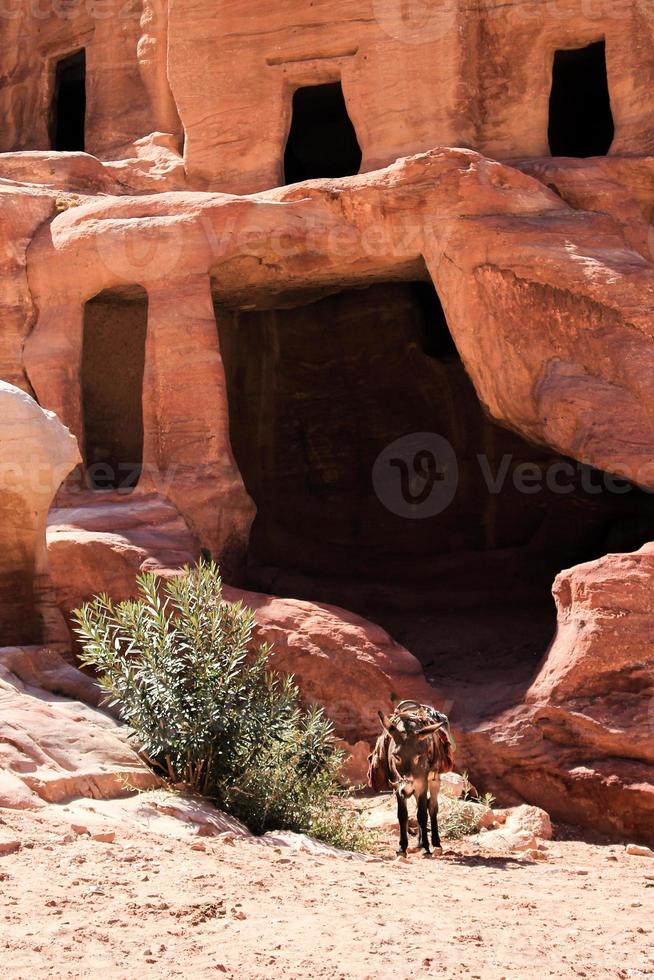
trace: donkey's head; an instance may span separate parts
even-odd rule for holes
[[[382,725],[391,737],[388,753],[388,760],[392,778],[391,783],[396,791],[406,797],[421,793],[426,787],[430,769],[433,761],[432,735],[442,727],[441,723],[429,724],[409,714],[396,713],[389,718],[378,712]]]

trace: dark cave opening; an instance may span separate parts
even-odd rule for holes
[[[227,377],[233,451],[258,510],[250,542],[247,586],[259,591],[337,604],[378,622],[421,659],[431,680],[496,681],[500,676],[505,689],[529,682],[552,636],[556,617],[550,588],[558,571],[612,551],[633,550],[654,536],[654,497],[529,442],[487,418],[457,353],[438,296],[430,283],[384,283],[334,294],[304,306],[246,312],[215,308]],[[377,479],[380,462],[386,467],[386,478]]]
[[[137,485],[141,474],[143,454],[143,423],[142,400],[148,303],[146,291],[134,287],[125,295],[106,290],[85,304],[81,371],[84,437],[84,456],[87,486],[95,490],[119,490],[128,492]]]
[[[86,51],[82,49],[56,62],[55,71],[50,123],[52,149],[59,151],[85,151],[86,77]]]
[[[338,178],[357,174],[360,168],[362,156],[355,130],[348,113],[341,82],[299,88],[293,93],[291,125],[285,151],[284,166],[284,178],[286,185],[313,178]]]
[[[614,127],[607,73],[605,41],[601,40],[582,48],[558,50],[554,54],[549,112],[549,127],[548,134],[550,151],[553,156],[586,157],[605,155],[609,152],[614,136]]]

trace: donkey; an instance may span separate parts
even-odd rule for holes
[[[395,791],[400,835],[399,855],[406,856],[408,847],[408,798],[416,796],[419,833],[419,847],[425,857],[431,857],[427,822],[431,822],[431,845],[438,853],[442,851],[438,827],[438,796],[440,785],[440,775],[453,769],[453,745],[447,717],[428,706],[410,702],[401,702],[389,718],[378,712],[384,730],[378,739],[373,752],[369,758],[368,784],[377,791],[390,788]]]

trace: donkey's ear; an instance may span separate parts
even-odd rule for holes
[[[389,719],[387,719],[385,715],[380,711],[378,711],[378,715],[383,728],[390,733],[393,729]]]
[[[443,723],[437,723],[426,727],[422,729],[417,733],[418,737],[425,737],[434,733],[439,730],[443,728]]]

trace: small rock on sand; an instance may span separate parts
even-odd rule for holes
[[[17,839],[13,839],[9,837],[0,836],[0,855],[6,855],[17,852],[21,847],[21,842]]]
[[[115,840],[115,832],[111,831],[105,831],[92,834],[92,839],[98,842],[107,843],[113,843]]]

